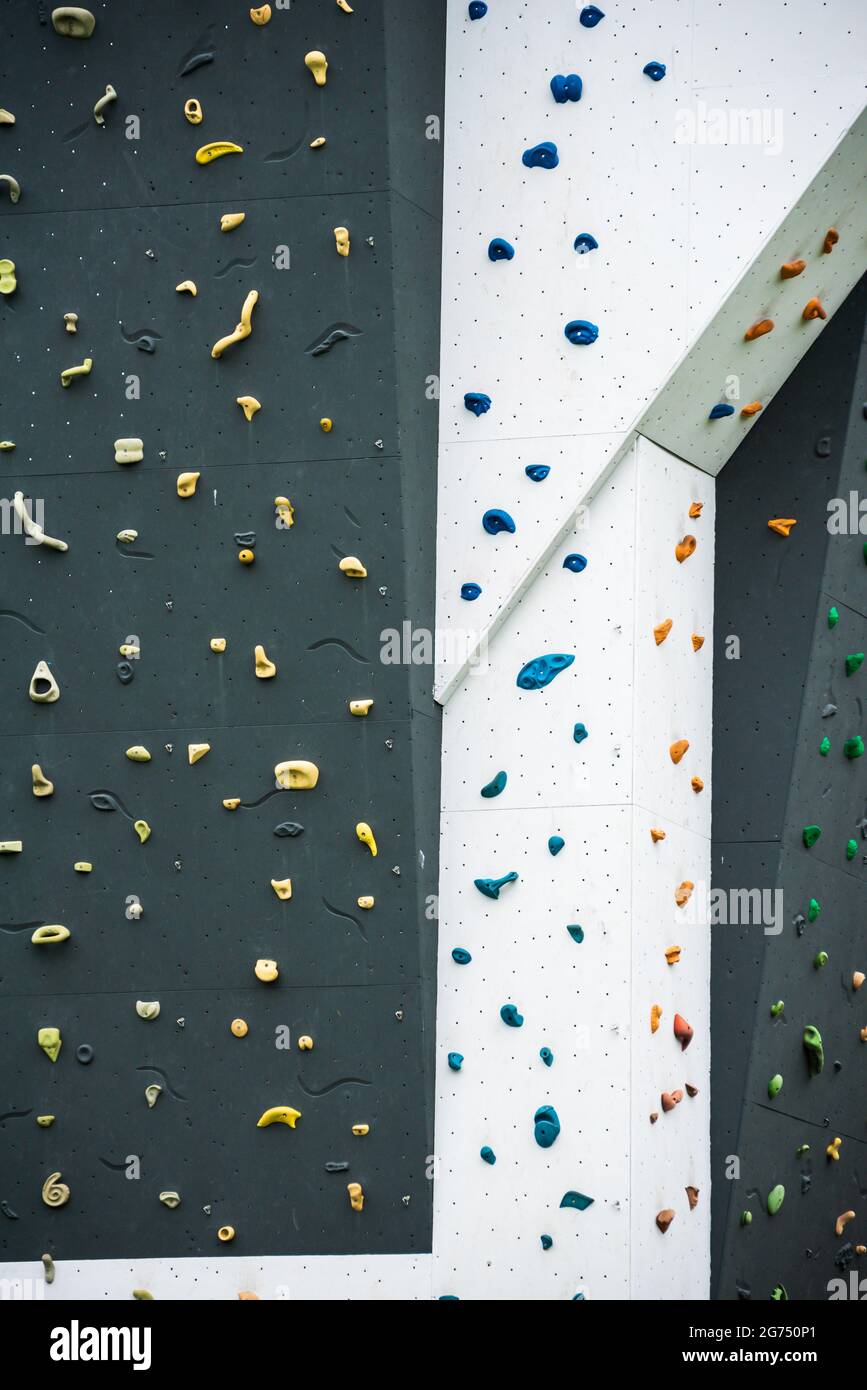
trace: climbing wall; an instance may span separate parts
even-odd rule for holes
[[[436,405],[424,387],[438,356],[440,146],[443,10],[432,3],[273,4],[266,24],[235,3],[94,4],[92,37],[56,33],[44,3],[4,3],[2,167],[17,183],[0,185],[3,346],[0,667],[4,699],[0,745],[0,994],[0,1261],[56,1260],[59,1293],[74,1297],[80,1261],[118,1259],[101,1291],[128,1298],[143,1258],[156,1296],[195,1286],[186,1256],[366,1256],[373,1289],[379,1254],[430,1250],[435,922],[424,906],[436,890],[439,724],[429,666],[383,660],[383,632],[433,624]],[[10,503],[19,490],[25,515],[64,547],[31,543]],[[272,1295],[281,1270],[251,1264],[262,1297]]]
[[[865,975],[863,915],[867,906],[867,786],[863,772],[865,609],[867,506],[864,497],[867,282],[861,282],[724,471],[718,481],[714,721],[714,884],[721,889],[748,888],[777,894],[779,921],[717,926],[713,940],[713,1070],[714,1284],[717,1297],[767,1299],[782,1285],[790,1298],[824,1300],[832,1294],[831,1280],[864,1275],[866,1179],[862,1076],[867,1018],[859,989]],[[798,521],[786,539],[767,530],[767,517],[784,514]],[[817,1046],[805,1047],[805,1029],[820,1034],[824,1067],[816,1072]],[[770,1215],[767,1201],[783,1187],[783,1207]]]

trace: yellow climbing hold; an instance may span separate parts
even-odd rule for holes
[[[352,1125],[352,1133],[356,1136],[366,1136],[369,1132],[370,1126],[365,1123],[360,1123]]]
[[[60,378],[62,387],[69,387],[76,378],[90,374],[92,367],[92,359],[88,357],[84,359],[82,364],[66,369],[61,372]]]
[[[82,873],[88,873],[92,872],[93,867],[92,863],[85,861],[76,861],[73,866],[75,872]]]
[[[253,970],[257,978],[262,982],[269,983],[274,981],[278,978],[279,972],[278,967],[275,961],[268,959],[258,959]]]
[[[343,226],[334,227],[334,233],[336,249],[338,254],[343,257],[348,257],[350,253],[350,239],[348,229]]]
[[[651,1031],[654,1035],[658,1030],[663,1011],[661,1007],[657,1004],[651,1005],[650,1022]]]
[[[357,906],[362,909],[368,910],[373,908],[375,900],[373,896],[369,895],[362,895],[357,900]]]
[[[319,421],[320,429],[326,433],[331,432],[333,425],[333,421],[328,417],[324,417]]]
[[[18,853],[22,852],[23,846],[23,841],[19,840],[10,840],[6,841],[0,841],[0,853]]]
[[[344,12],[348,14],[354,13],[352,7],[348,4],[348,0],[336,0],[338,7]]]
[[[222,214],[220,221],[220,228],[221,232],[225,233],[235,229],[245,221],[246,213],[241,212]]]
[[[226,348],[250,336],[252,329],[252,314],[259,297],[258,291],[252,289],[247,295],[242,306],[240,321],[232,333],[217,341],[211,351],[212,358],[219,359]]]
[[[122,464],[132,463],[141,461],[143,457],[143,441],[139,438],[121,438],[114,441],[115,457],[115,462]]]
[[[49,779],[45,777],[39,764],[33,764],[31,770],[33,795],[37,797],[46,797],[52,795],[54,791],[54,784]]]
[[[230,1026],[230,1030],[235,1037],[241,1038],[247,1035],[248,1031],[248,1026],[245,1020],[237,1018],[232,1021]]]
[[[203,758],[210,750],[210,743],[188,743],[188,761],[191,766]]]
[[[352,1210],[361,1212],[363,1210],[364,1198],[363,1190],[360,1184],[356,1182],[348,1183],[347,1190]]]
[[[290,500],[287,497],[279,496],[274,499],[275,510],[276,516],[280,522],[283,529],[290,529],[294,524],[294,508]]]
[[[222,802],[223,807],[231,811],[237,810],[241,803],[241,799],[238,797],[224,799]]]
[[[346,556],[339,563],[339,570],[348,577],[362,579],[367,577],[367,571],[361,560],[354,556]]]
[[[34,931],[31,937],[31,943],[36,945],[61,943],[69,938],[71,933],[67,927],[61,924],[42,925]]]
[[[247,395],[237,397],[236,402],[242,409],[246,419],[248,422],[252,420],[254,415],[261,409],[261,404],[258,399],[252,396]]]
[[[255,554],[251,549],[245,548],[239,551],[238,558],[239,562],[245,565],[249,565],[255,562]]]
[[[313,1050],[313,1039],[308,1035],[303,1035],[298,1038],[298,1046],[299,1050],[304,1051]]]
[[[665,640],[669,634],[673,625],[673,620],[667,619],[653,628],[653,633],[656,645],[661,645]]]
[[[282,1123],[294,1129],[297,1121],[301,1116],[301,1112],[289,1106],[284,1105],[269,1108],[265,1111],[257,1122],[257,1127],[267,1127],[275,1123]]]
[[[217,1234],[218,1239],[223,1243],[231,1242],[235,1237],[235,1229],[230,1225],[224,1225],[219,1228]]]
[[[195,159],[198,164],[205,165],[223,156],[233,153],[243,153],[243,147],[232,142],[226,141],[213,141],[199,148],[196,152]]]
[[[372,856],[376,857],[378,852],[373,832],[369,824],[365,822],[359,822],[356,826],[356,835],[359,841],[369,847]]]
[[[249,12],[252,22],[258,26],[264,26],[269,22],[272,16],[272,11],[269,3],[257,8],[251,8]]]
[[[283,880],[271,880],[271,885],[279,900],[289,900],[292,896],[292,885],[291,878],[287,878]]]
[[[769,520],[767,524],[769,529],[784,537],[788,537],[793,527],[797,524],[797,520],[793,518],[774,518]]]
[[[151,755],[148,749],[142,745],[135,745],[130,747],[126,751],[126,756],[129,760],[142,763],[151,761]]]
[[[188,279],[181,282],[175,287],[177,293],[188,293],[193,297],[197,297],[197,287],[194,281]]]
[[[326,145],[326,137],[320,136],[311,141],[309,145],[309,149],[317,149]]]
[[[257,645],[254,652],[255,664],[255,675],[260,679],[269,679],[276,675],[277,670],[276,665],[267,658],[263,645]]]
[[[312,50],[305,55],[305,64],[311,73],[317,86],[326,86],[326,80],[328,64],[324,53],[318,50]]]
[[[62,1046],[62,1041],[59,1029],[55,1027],[41,1027],[37,1034],[37,1041],[39,1046],[54,1064],[56,1061]]]
[[[368,714],[374,703],[373,698],[365,698],[363,699],[355,699],[349,701],[349,711],[353,716],[364,717]]]
[[[310,762],[301,760],[281,762],[275,766],[274,773],[277,784],[284,789],[312,789],[318,784],[319,770],[317,766]]]
[[[224,637],[215,637],[210,639],[210,643],[209,643],[211,651],[215,653],[222,653],[226,651],[227,645],[227,639]]]
[[[200,102],[194,98],[190,98],[185,102],[183,110],[184,115],[188,122],[195,125],[201,123],[203,119],[203,111]]]
[[[145,843],[149,839],[152,832],[148,823],[143,819],[139,819],[134,822],[134,828],[139,838],[141,843]]]
[[[198,481],[201,475],[199,471],[191,471],[189,472],[183,472],[178,475],[176,485],[177,495],[182,498],[186,498],[195,494]]]
[[[120,655],[126,658],[138,658],[140,655],[140,647],[134,644],[124,643],[119,646],[118,650]]]
[[[47,1128],[54,1123],[56,1117],[53,1115],[41,1115],[36,1117],[36,1123],[41,1127]]]
[[[0,259],[0,294],[7,295],[14,292],[17,287],[17,281],[15,273],[15,264],[11,259]]]
[[[828,1158],[835,1161],[839,1161],[840,1157],[840,1149],[843,1141],[841,1137],[835,1137],[826,1149],[826,1154]]]

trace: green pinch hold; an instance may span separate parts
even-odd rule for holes
[[[802,833],[803,842],[806,848],[810,849],[817,843],[822,833],[821,827],[814,824],[804,826]]]
[[[490,799],[499,796],[505,788],[507,781],[507,773],[504,771],[499,771],[489,783],[482,787],[480,793],[483,798]]]
[[[782,1207],[785,1197],[785,1189],[782,1184],[778,1184],[769,1192],[767,1200],[767,1206],[768,1214],[772,1216],[776,1215]]]
[[[850,654],[846,656],[845,661],[846,675],[850,676],[859,670],[864,661],[865,656],[864,652]]]
[[[560,1203],[560,1208],[573,1208],[580,1211],[586,1210],[589,1206],[593,1204],[594,1199],[574,1190],[569,1190],[564,1195]]]
[[[751,1225],[753,1217],[751,1212],[747,1210],[741,1213],[740,1224],[743,1226]]]
[[[827,756],[831,748],[831,743],[829,738],[826,735],[822,740],[819,746],[819,751],[822,756]]]
[[[783,1078],[781,1074],[776,1074],[768,1081],[768,1092],[769,1098],[774,1099],[780,1092],[783,1086]]]
[[[779,1000],[772,1005],[770,1011],[772,1017],[776,1018],[783,1012],[785,1005],[783,1000]]]
[[[864,739],[859,735],[846,740],[844,744],[843,751],[846,758],[851,760],[862,756],[865,750]]]
[[[815,898],[811,898],[808,909],[808,919],[811,923],[817,920],[821,910],[819,902]]]
[[[836,606],[829,607],[827,619],[829,628],[832,629],[836,626],[839,621],[839,612]]]
[[[818,969],[826,965],[829,958],[827,951],[821,951],[814,957],[813,964],[814,968]]]
[[[856,839],[851,839],[847,841],[846,852],[846,857],[849,862],[856,856],[858,847]]]
[[[803,1045],[807,1054],[808,1063],[812,1074],[817,1075],[821,1073],[824,1067],[824,1049],[821,1035],[818,1029],[813,1025],[807,1025],[803,1032]]]

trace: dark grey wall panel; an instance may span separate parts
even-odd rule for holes
[[[436,933],[425,906],[437,886],[439,723],[430,667],[383,664],[383,630],[434,626],[436,399],[425,388],[439,361],[441,143],[425,139],[426,116],[442,112],[444,4],[367,2],[348,17],[335,6],[293,5],[259,29],[233,4],[98,4],[94,39],[76,44],[39,22],[46,6],[6,0],[3,100],[18,122],[3,129],[1,165],[21,180],[21,203],[0,202],[0,254],[16,261],[18,291],[0,302],[4,349],[0,394],[3,488],[41,501],[46,531],[69,542],[67,554],[27,545],[18,533],[0,536],[0,839],[22,839],[24,853],[0,856],[0,1201],[0,1258],[74,1258],[421,1251],[430,1248]],[[318,764],[319,786],[305,793],[275,790],[274,764],[295,757]],[[235,326],[248,290],[259,290],[251,337],[214,362],[210,347]],[[47,660],[62,689],[56,705],[33,704],[26,687],[37,661]],[[236,139],[246,151],[200,169],[192,153],[210,138]],[[303,1113],[296,1129],[255,1127],[264,1109],[287,1102]],[[73,1196],[53,1211],[39,1197],[45,1177],[59,1169]],[[29,943],[35,923],[68,925],[70,941],[41,949]],[[119,467],[112,442],[125,435],[144,439],[144,462]],[[117,679],[118,646],[133,634],[141,641],[130,684]],[[40,1025],[59,1026],[64,1046],[54,1066],[35,1044]],[[315,46],[329,56],[328,85],[316,89],[302,59]],[[120,93],[100,131],[89,109],[109,81]],[[37,761],[56,785],[50,799],[32,796],[29,768]],[[335,323],[359,330],[320,355],[310,348]],[[215,61],[180,81],[185,55],[211,45]],[[277,959],[280,981],[265,987],[252,976],[257,957]],[[91,355],[93,373],[63,390],[59,372]],[[369,578],[350,582],[337,569],[344,554],[361,556]],[[202,472],[195,497],[179,499],[175,479],[186,469]],[[240,566],[235,534],[255,532],[255,564]],[[257,643],[279,668],[270,682],[253,674]],[[380,852],[374,859],[354,834],[358,820],[372,824]],[[202,100],[206,121],[193,128],[180,111],[186,96]],[[295,526],[275,526],[275,496],[292,499]],[[136,999],[159,999],[160,1018],[146,1023],[135,1014]],[[254,394],[263,407],[248,425],[234,399]],[[363,1183],[365,1211],[350,1211],[346,1181]],[[335,254],[334,226],[350,228],[350,258]],[[221,235],[219,216],[245,210],[241,228]],[[349,715],[349,699],[375,699],[366,720]],[[289,876],[293,899],[279,902],[269,881]],[[90,796],[108,790],[120,809],[99,812]],[[188,765],[187,743],[211,743],[203,761]],[[126,140],[125,116],[140,116],[141,139]],[[171,1187],[183,1197],[174,1213],[157,1201]],[[133,743],[151,750],[146,765],[124,757]],[[143,1093],[152,1080],[165,1088],[152,1110]],[[282,821],[301,822],[300,836],[274,836]],[[215,1238],[224,1222],[238,1230],[229,1248]],[[143,846],[132,828],[137,816],[153,828]],[[125,916],[130,894],[144,906],[140,921]],[[228,1030],[237,1015],[250,1024],[243,1041]],[[128,1155],[140,1156],[140,1177],[122,1171]],[[175,293],[183,279],[197,282],[196,298]],[[62,326],[67,311],[80,315],[75,337]],[[131,547],[115,540],[122,527],[139,532]],[[75,1058],[79,1044],[95,1049],[87,1066]],[[214,635],[229,641],[223,656],[209,650]]]

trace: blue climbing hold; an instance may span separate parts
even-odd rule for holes
[[[594,1199],[574,1190],[569,1190],[564,1195],[560,1203],[560,1208],[573,1208],[581,1211],[585,1210],[594,1203]]]
[[[480,1156],[484,1162],[490,1165],[494,1165],[496,1161],[496,1156],[490,1146],[484,1145],[480,1151]]]
[[[500,1015],[503,1021],[507,1026],[516,1028],[523,1027],[524,1019],[514,1004],[506,1004],[500,1008]]]
[[[590,345],[597,340],[599,332],[598,326],[589,321],[579,320],[573,320],[566,324],[564,334],[573,345]]]
[[[440,1295],[437,1301],[460,1301],[459,1297],[454,1295]]]
[[[547,1234],[542,1234],[540,1238],[542,1248],[545,1252],[553,1247],[553,1240],[551,1236]]]
[[[718,403],[709,411],[708,420],[715,420],[733,415],[734,413],[734,407],[727,403]]]
[[[525,473],[533,482],[540,482],[545,480],[550,472],[550,467],[546,465],[534,464],[536,465],[527,465],[525,469]]]
[[[468,12],[470,20],[477,20],[483,18],[487,12],[488,7],[484,0],[471,0],[468,8]]]
[[[522,161],[526,167],[533,168],[538,167],[548,169],[553,169],[560,163],[556,145],[552,142],[544,141],[524,151]]]
[[[593,28],[605,17],[604,12],[595,5],[589,5],[582,9],[579,16],[579,20],[582,26],[588,28]]]
[[[491,404],[491,398],[486,394],[482,392],[469,392],[464,394],[464,400],[465,408],[475,414],[477,418],[490,410]]]
[[[559,835],[552,835],[548,840],[548,848],[551,855],[556,856],[561,851],[565,844],[564,838]]]
[[[581,573],[587,566],[587,558],[579,553],[570,553],[564,560],[562,568],[566,568],[575,573]]]
[[[516,529],[515,522],[508,512],[502,509],[494,508],[485,512],[482,519],[482,527],[488,534],[495,535],[501,532],[515,533]]]
[[[649,77],[652,81],[657,82],[663,79],[666,74],[666,66],[656,61],[650,61],[643,68],[643,73]]]
[[[580,254],[585,254],[598,248],[598,241],[590,234],[585,232],[578,235],[575,239],[573,245],[573,249]]]
[[[505,885],[518,879],[517,871],[512,871],[498,879],[488,878],[475,879],[474,884],[483,895],[495,900],[499,898],[500,889]]]
[[[552,78],[550,84],[551,90],[555,100],[558,104],[563,104],[569,101],[576,102],[581,99],[583,85],[582,80],[577,74],[569,74],[568,76],[558,75]]]
[[[481,796],[487,799],[490,799],[500,795],[507,783],[507,773],[500,770],[490,782],[481,788]]]
[[[503,238],[498,237],[491,240],[488,247],[488,257],[493,262],[501,260],[511,260],[515,254],[514,248],[508,241]]]
[[[461,965],[466,965],[470,963],[472,959],[470,952],[464,948],[456,947],[452,951],[452,957],[456,964]]]
[[[553,1063],[554,1059],[554,1055],[551,1049],[545,1046],[540,1049],[539,1055],[546,1067],[550,1067]]]
[[[464,1059],[463,1055],[457,1052],[450,1052],[448,1055],[448,1065],[450,1069],[456,1072],[460,1071]]]
[[[567,930],[573,941],[580,945],[584,940],[584,928],[576,924],[567,925]]]
[[[516,683],[521,689],[534,690],[544,688],[563,670],[569,667],[574,661],[574,654],[553,653],[546,656],[539,656],[526,663],[519,672]]]
[[[573,731],[573,738],[577,745],[585,740],[589,735],[585,725],[579,722],[575,724]]]
[[[560,1132],[560,1122],[556,1111],[551,1105],[538,1108],[534,1116],[534,1136],[537,1144],[543,1148],[549,1148],[554,1144]]]
[[[482,588],[477,582],[467,582],[461,585],[460,595],[463,600],[472,601],[476,600],[482,594]]]

